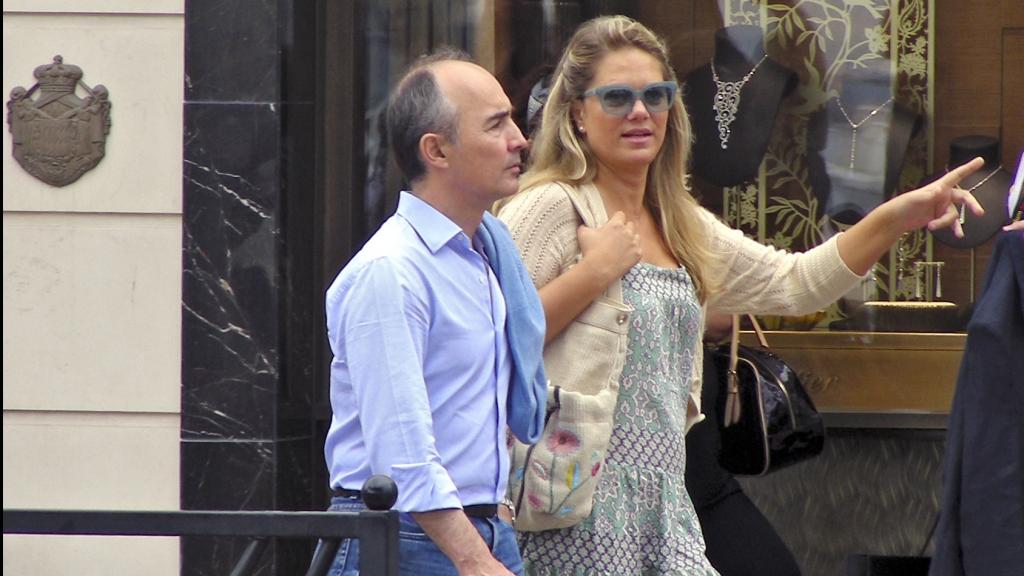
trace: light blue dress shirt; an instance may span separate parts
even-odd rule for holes
[[[506,403],[511,369],[505,335],[505,304],[499,285],[476,241],[469,239],[455,223],[416,196],[402,191],[397,210],[339,274],[326,293],[327,332],[333,353],[330,396],[333,416],[324,449],[332,487],[358,490],[371,474],[387,474],[398,485],[397,511],[415,512],[501,502],[505,494],[509,464],[506,443]]]

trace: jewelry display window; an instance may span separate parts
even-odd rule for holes
[[[810,249],[849,227],[894,194],[917,186],[934,172],[931,121],[934,91],[930,81],[934,53],[930,20],[934,6],[928,0],[881,0],[853,3],[824,0],[765,2],[730,0],[719,4],[723,27],[715,31],[714,52],[708,65],[694,70],[686,79],[687,106],[694,121],[695,142],[693,170],[698,187],[721,195],[718,211],[726,222],[762,242],[795,252]],[[883,331],[944,333],[962,330],[961,310],[955,303],[943,301],[944,264],[933,259],[934,237],[924,231],[904,235],[890,254],[876,265],[860,287],[829,308],[804,317],[765,317],[767,326],[787,330]]]
[[[956,78],[979,77],[962,73],[969,58],[950,37],[937,50],[935,1],[929,0],[875,0],[853,3],[830,0],[787,0],[776,2],[723,0],[716,3],[719,24],[704,41],[699,30],[693,36],[709,49],[695,58],[684,80],[684,95],[695,133],[693,168],[695,191],[723,220],[761,242],[792,251],[808,250],[846,229],[893,195],[917,187],[980,155],[986,166],[961,182],[987,210],[984,216],[962,213],[963,239],[947,231],[906,233],[857,288],[826,309],[801,317],[764,317],[762,323],[775,331],[772,346],[797,369],[832,426],[933,428],[944,426],[966,337],[965,332],[985,269],[988,246],[1007,220],[1005,204],[1014,166],[1003,166],[1005,158],[1019,156],[1021,131],[1004,105],[995,127],[988,119],[1000,110],[998,92],[987,99],[978,85],[968,105],[985,111],[967,113],[949,104],[958,87],[936,91],[936,55],[942,51],[942,65],[960,71]],[[1009,72],[1023,42],[1010,17],[1001,42],[987,42],[990,58],[973,66],[984,71],[980,77],[1010,85],[1022,74]],[[984,12],[963,15],[957,34],[989,25]],[[965,118],[986,119],[976,131],[958,124]],[[937,108],[936,97],[942,93],[948,98]],[[998,135],[1009,142],[1008,153]]]
[[[694,134],[692,169],[695,194],[727,223],[764,243],[792,251],[805,251],[844,231],[890,197],[939,177],[948,169],[982,155],[986,165],[961,183],[986,207],[985,217],[963,214],[964,239],[945,231],[906,233],[857,287],[829,308],[801,317],[761,317],[762,323],[773,330],[772,345],[799,372],[832,426],[933,428],[944,426],[965,341],[965,331],[984,272],[990,243],[1005,222],[1005,199],[1011,178],[998,126],[949,130],[950,116],[963,114],[943,102],[945,115],[936,129],[936,2],[932,0],[872,0],[854,3],[831,0],[721,0],[711,4],[693,3],[693,13],[670,24],[671,10],[643,2],[636,16],[685,45],[673,49]],[[986,77],[1006,76],[1006,65],[992,57],[984,63]],[[987,15],[974,13],[962,22],[967,30],[978,30]],[[967,60],[947,37],[943,57]],[[1001,54],[1014,54],[1012,23]],[[671,32],[688,17],[694,23],[689,33]],[[976,104],[991,116],[991,104]]]

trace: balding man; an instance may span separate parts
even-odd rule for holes
[[[328,335],[334,356],[331,371],[332,423],[324,446],[333,491],[332,510],[362,509],[359,488],[372,473],[391,475],[399,488],[395,509],[401,512],[400,565],[402,574],[522,574],[522,564],[505,498],[509,461],[506,445],[507,423],[520,438],[540,432],[517,432],[515,408],[508,402],[510,385],[515,389],[517,364],[505,325],[512,326],[519,307],[506,300],[491,250],[485,209],[516,191],[526,140],[513,122],[510,101],[494,77],[462,54],[448,51],[418,60],[394,89],[388,105],[388,131],[395,156],[412,189],[401,193],[398,208],[334,280],[326,295]],[[358,540],[342,543],[331,574],[357,574]],[[540,357],[543,315],[531,283],[527,282],[542,324],[535,348],[526,355]],[[513,245],[505,229],[492,231]],[[538,409],[543,426],[543,398]]]

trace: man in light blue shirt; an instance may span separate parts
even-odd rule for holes
[[[335,511],[361,508],[359,489],[371,474],[388,474],[399,487],[395,507],[401,513],[400,562],[402,574],[521,574],[521,560],[504,501],[509,462],[506,446],[507,401],[513,365],[506,336],[506,302],[478,234],[485,210],[497,200],[516,192],[526,140],[512,121],[510,101],[491,74],[457,54],[446,53],[420,60],[400,81],[389,101],[388,128],[395,155],[413,190],[401,193],[398,209],[339,274],[326,294],[327,330],[333,354],[330,397],[334,415],[325,446]],[[357,541],[342,544],[332,573],[355,573]]]

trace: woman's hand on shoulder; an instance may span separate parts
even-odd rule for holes
[[[643,255],[640,237],[633,223],[627,222],[624,213],[620,211],[615,213],[605,224],[597,228],[581,226],[576,230],[581,254],[581,265],[587,265],[602,283],[607,284],[622,277],[628,270],[640,261]]]

